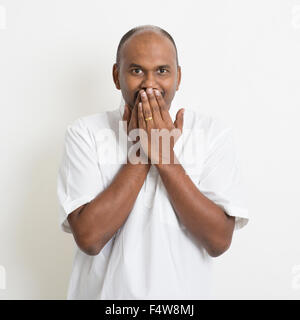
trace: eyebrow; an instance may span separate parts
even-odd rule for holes
[[[131,63],[129,66],[129,68],[135,67],[136,68],[140,68],[142,69],[143,67],[137,64]],[[166,68],[170,69],[172,67],[169,65],[160,65],[156,67],[159,68]]]

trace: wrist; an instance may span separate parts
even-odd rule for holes
[[[160,160],[153,163],[157,168],[157,169],[161,169],[168,168],[168,167],[180,164],[180,163],[174,151],[175,150],[171,150],[169,156],[170,157],[160,157]]]
[[[128,159],[127,162],[125,165],[129,167],[135,169],[133,170],[138,171],[148,173],[150,169],[151,165],[150,163],[145,163],[147,164],[141,163],[131,163]]]

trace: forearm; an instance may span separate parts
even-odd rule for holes
[[[150,168],[150,164],[139,164],[133,165],[128,161],[120,170],[110,185],[94,199],[86,205],[82,212],[76,217],[76,225],[77,230],[75,231],[77,242],[85,243],[82,245],[87,248],[92,248],[91,251],[98,253],[124,223],[130,213]]]
[[[229,246],[231,242],[232,233],[234,226],[234,217],[229,217],[222,209],[209,199],[202,194],[187,174],[184,169],[180,164],[167,164],[163,165],[157,165],[157,168],[176,212],[180,221],[188,230],[206,249],[211,256],[217,256],[224,252]]]

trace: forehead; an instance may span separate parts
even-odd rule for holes
[[[136,34],[131,37],[125,42],[121,51],[120,58],[121,62],[127,65],[133,63],[142,65],[153,64],[160,65],[171,64],[176,64],[176,52],[173,43],[165,36],[155,32],[148,31]]]

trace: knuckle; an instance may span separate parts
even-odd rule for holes
[[[159,112],[159,108],[158,105],[154,105],[153,108],[154,113],[155,112]]]
[[[160,101],[164,100],[162,99],[162,95],[160,94],[156,96],[156,99]]]
[[[149,117],[152,115],[150,110],[148,109],[145,110],[145,114],[148,118]]]
[[[161,108],[165,111],[169,110],[168,109],[166,104],[162,104]]]
[[[149,96],[150,103],[151,102],[155,101],[155,98],[153,94]]]

